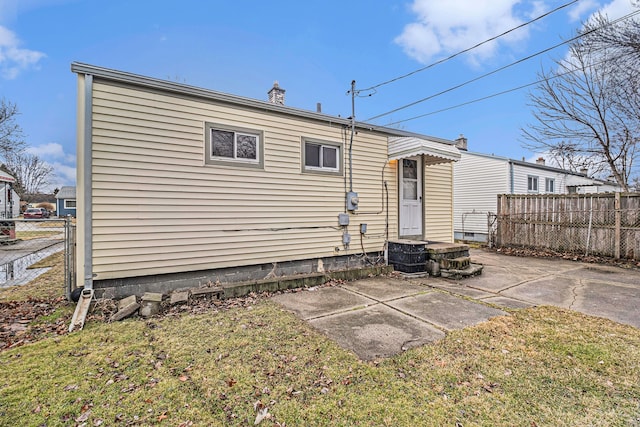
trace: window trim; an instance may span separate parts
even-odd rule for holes
[[[75,209],[77,208],[77,204],[76,199],[64,199],[64,209]],[[68,202],[69,202],[72,201],[74,202],[74,206],[68,206]]]
[[[344,168],[344,144],[340,142],[333,142],[321,140],[313,138],[301,137],[301,172],[306,173],[332,175],[342,176]],[[308,166],[306,164],[306,144],[320,145],[322,154],[322,148],[325,147],[333,148],[336,150],[337,160],[337,167],[333,168]]]
[[[531,175],[527,175],[527,191],[530,193],[539,193],[539,177],[537,176]],[[535,182],[535,188],[534,190],[530,184],[531,183],[532,183]]]
[[[264,169],[264,132],[260,130],[209,122],[204,122],[204,165],[215,165],[241,167]],[[213,130],[217,130],[227,132],[234,132],[234,141],[238,134],[243,135],[255,136],[257,138],[256,145],[256,153],[257,159],[251,159],[219,157],[212,155],[212,140],[211,135]]]
[[[553,178],[545,178],[545,193],[555,193],[555,179]],[[549,189],[550,185],[548,184],[551,184],[552,189]]]

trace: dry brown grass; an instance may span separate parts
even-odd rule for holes
[[[208,425],[253,425],[259,410],[267,415],[260,425],[313,426],[338,425],[371,426],[547,426],[609,426],[640,425],[640,329],[552,307],[530,308],[452,333],[437,343],[419,347],[392,358],[364,363],[264,296],[233,308],[212,306],[198,314],[186,311],[144,321],[133,319],[115,323],[88,321],[82,332],[47,338],[0,353],[0,419],[4,425]],[[47,261],[56,265],[43,277],[21,289],[0,290],[0,304],[15,304],[36,294],[45,299],[59,295],[62,288],[61,255],[57,254]],[[30,323],[31,328],[67,320],[64,304]]]

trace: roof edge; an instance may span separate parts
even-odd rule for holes
[[[136,85],[169,92],[189,95],[237,105],[247,106],[256,109],[285,114],[315,120],[347,126],[351,126],[351,119],[338,117],[293,107],[274,104],[267,101],[263,101],[199,87],[141,75],[74,61],[71,65],[71,71],[78,74],[92,75],[97,78]],[[454,141],[412,132],[356,121],[355,126],[360,129],[372,131],[394,136],[412,136],[447,144],[455,144]]]

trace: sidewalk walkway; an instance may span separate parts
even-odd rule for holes
[[[447,331],[467,327],[507,313],[496,307],[523,308],[535,305],[554,305],[640,327],[640,272],[611,267],[560,260],[512,257],[486,251],[472,251],[472,260],[485,265],[482,275],[457,281],[429,277],[409,280],[381,277],[359,280],[334,287],[316,288],[274,296],[274,300],[329,336],[342,346],[354,352],[363,360],[388,357],[410,348],[440,339]]]

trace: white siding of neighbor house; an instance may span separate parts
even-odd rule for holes
[[[497,195],[508,193],[510,189],[509,163],[507,159],[503,158],[461,151],[461,159],[454,166],[454,213],[453,218],[454,228],[457,233],[487,233],[487,216],[488,212],[496,213]]]
[[[425,218],[425,239],[430,241],[447,242],[453,242],[453,223],[452,219],[453,207],[453,162],[449,162],[430,166],[426,166],[424,170],[424,194],[423,198],[424,202]]]
[[[353,190],[359,193],[360,203],[357,215],[351,215],[352,250],[345,251],[337,217],[344,209],[345,181],[348,176],[347,135],[341,125],[246,108],[109,83],[96,79],[93,86],[92,169],[93,271],[96,280],[200,270],[341,255],[360,252],[359,223],[368,223],[368,228],[363,243],[366,251],[381,251],[385,240],[385,212],[382,208],[383,193],[381,172],[384,166],[386,181],[397,181],[395,165],[388,164],[386,135],[360,130],[353,142]],[[204,164],[204,122],[263,131],[264,169]],[[344,144],[344,176],[301,173],[301,137]],[[397,194],[394,186],[389,185],[390,238],[396,238]],[[435,221],[440,225],[439,214],[445,216],[445,195],[442,202],[433,208]],[[78,197],[79,222],[84,208],[82,197]],[[78,195],[82,194],[84,182],[78,179]]]
[[[566,186],[567,174],[559,171],[557,172],[537,167],[533,164],[529,166],[514,164],[514,189],[513,194],[563,194],[567,193]],[[538,178],[538,191],[534,192],[528,191],[528,176],[534,176]],[[545,190],[545,179],[549,178],[555,180],[554,193],[547,193]]]

